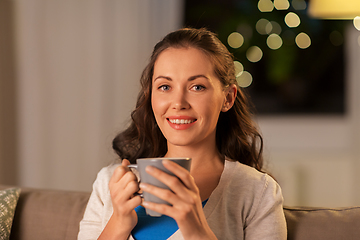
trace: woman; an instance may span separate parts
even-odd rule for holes
[[[79,239],[255,239],[286,239],[286,225],[282,207],[283,201],[280,188],[272,178],[262,172],[262,139],[253,122],[248,107],[248,101],[236,82],[232,55],[213,33],[204,29],[185,28],[171,33],[156,45],[149,63],[145,69],[141,78],[142,89],[138,97],[136,108],[133,112],[131,125],[114,139],[113,146],[123,162],[105,168],[100,171],[94,184],[92,193],[80,227]],[[164,190],[143,183],[139,185],[135,176],[127,166],[141,157],[192,157],[190,173],[172,162],[164,161],[164,166],[178,177],[173,177],[155,168],[147,168],[148,173],[168,185],[172,191]],[[170,202],[171,206],[142,201],[141,197],[134,195],[140,189]],[[143,216],[143,207],[162,213],[162,218],[154,218]]]

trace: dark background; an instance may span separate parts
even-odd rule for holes
[[[198,0],[186,0],[185,9],[185,27],[205,27],[217,33],[219,38],[228,48],[236,60],[242,63],[246,71],[250,72],[253,78],[253,83],[245,89],[251,97],[258,115],[296,115],[300,114],[313,115],[345,115],[345,107],[344,40],[344,21],[338,20],[319,20],[309,18],[306,10],[295,10],[290,0],[290,8],[286,10],[275,10],[263,13],[259,11],[257,5],[258,1],[252,0],[224,0],[220,1]],[[279,23],[282,29],[280,36],[283,41],[282,47],[276,50],[269,49],[266,44],[267,35],[260,35],[255,28],[256,22],[262,18]],[[241,33],[245,39],[244,44],[238,49],[231,48],[227,43],[227,37],[234,31]],[[246,59],[246,50],[252,46],[259,46],[263,52],[263,57],[259,62],[253,63]],[[294,39],[300,32],[304,32],[311,37],[311,46],[306,49],[300,49],[295,43]],[[290,12],[294,12],[301,18],[301,24],[295,28],[290,28],[284,23],[284,16]]]

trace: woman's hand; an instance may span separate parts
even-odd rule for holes
[[[100,239],[127,239],[130,234],[132,230],[136,225],[138,220],[137,215],[134,209],[141,204],[142,200],[141,200],[140,196],[133,196],[139,189],[139,187],[136,176],[131,172],[127,166],[131,163],[125,159],[122,161],[122,165],[116,168],[110,180],[109,185],[110,192],[113,208],[113,213],[108,223],[99,238]]]
[[[143,202],[143,206],[150,209],[173,218],[177,223],[185,239],[217,239],[208,225],[203,210],[199,190],[189,172],[177,164],[168,160],[164,160],[163,165],[170,171],[178,177],[172,176],[154,167],[149,166],[145,169],[148,173],[170,187],[171,191],[169,190],[156,187],[149,184],[141,183],[140,188],[144,191],[148,192],[170,203],[172,206],[164,204],[158,204],[150,202]]]

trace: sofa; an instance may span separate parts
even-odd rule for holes
[[[16,207],[10,236],[10,240],[76,240],[79,227],[79,223],[82,218],[90,193],[69,191],[22,188]],[[358,207],[334,208],[314,208],[284,207],[284,211],[287,223],[288,233],[288,240],[360,240],[360,206]],[[0,185],[0,190],[7,189],[10,187]]]

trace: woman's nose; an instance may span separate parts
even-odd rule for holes
[[[182,91],[179,91],[175,93],[173,97],[173,108],[178,110],[185,109],[189,108],[190,106],[190,105],[187,99],[186,92]]]

